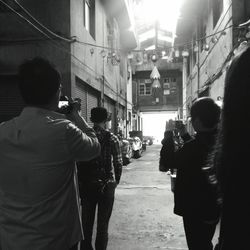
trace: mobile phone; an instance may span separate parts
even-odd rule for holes
[[[60,108],[64,106],[69,106],[69,101],[59,101],[58,106]]]

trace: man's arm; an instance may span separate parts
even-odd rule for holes
[[[162,172],[167,172],[168,170],[173,168],[174,164],[174,159],[175,147],[173,137],[173,132],[169,130],[170,131],[166,131],[164,135],[164,139],[162,141],[162,145],[163,145],[160,151],[160,155],[159,170]]]
[[[82,161],[86,161],[90,160],[94,158],[100,154],[101,148],[95,133],[93,129],[89,126],[82,116],[80,116],[79,112],[79,108],[78,106],[74,106],[72,112],[66,116],[72,123],[67,124],[66,135],[66,139],[70,153],[71,153],[75,160]]]
[[[111,134],[111,151],[113,158],[113,162],[115,177],[115,181],[116,179],[117,184],[119,184],[122,172],[122,168],[123,164],[122,159],[121,149],[119,140],[115,135]]]

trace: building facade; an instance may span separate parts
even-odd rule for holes
[[[134,5],[137,15],[135,19],[136,27],[136,32],[138,47],[133,52],[131,60],[133,67],[133,122],[133,130],[143,130],[143,121],[142,117],[146,114],[171,113],[171,112],[178,113],[181,119],[182,113],[180,112],[180,107],[182,107],[182,65],[176,58],[173,58],[172,50],[173,44],[173,31],[166,24],[166,20],[163,21],[160,17],[156,19],[152,18],[147,18],[139,12],[143,11],[143,7],[146,7],[145,12],[150,5],[148,1],[148,5],[141,0],[134,0]],[[154,4],[152,1],[152,9],[154,9]]]
[[[160,58],[159,61],[155,63],[149,61],[149,62],[137,67],[133,76],[133,91],[134,95],[133,102],[136,108],[140,112],[150,112],[173,111],[177,112],[179,107],[182,106],[182,78],[181,63],[166,62],[168,61]],[[155,87],[153,85],[154,80],[150,77],[153,69],[155,65],[160,75],[159,82],[159,86]]]
[[[107,108],[111,116],[110,130],[116,133],[120,132],[126,134],[131,126],[129,119],[132,104],[130,75],[127,57],[128,51],[136,47],[134,32],[130,30],[131,20],[129,1],[123,0],[73,0],[35,1],[29,0],[19,1],[8,0],[0,2],[0,32],[1,36],[0,43],[0,121],[6,120],[19,114],[23,106],[17,87],[17,66],[26,59],[36,56],[45,57],[57,66],[62,75],[63,94],[75,98],[81,98],[81,113],[90,125],[90,109],[96,106],[103,106]]]
[[[248,40],[250,25],[238,26],[250,19],[250,2],[247,0],[206,0],[200,1],[196,0],[186,1],[183,4],[181,11],[181,16],[178,22],[177,27],[175,43],[175,48],[187,51],[187,55],[183,59],[183,108],[184,119],[188,119],[190,112],[190,108],[194,100],[202,96],[210,96],[220,104],[223,98],[225,74],[230,61],[237,51],[241,43]]]

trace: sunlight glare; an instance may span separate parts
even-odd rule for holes
[[[139,18],[145,23],[151,23],[157,21],[159,21],[160,27],[161,27],[166,30],[174,32],[176,27],[177,18],[179,17],[179,12],[181,4],[183,0],[144,0],[139,4],[137,12],[138,18]]]

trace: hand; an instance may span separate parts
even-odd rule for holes
[[[75,112],[79,114],[81,110],[81,103],[77,101],[75,101],[71,103],[72,107],[72,111],[70,112]]]
[[[73,100],[71,97],[70,101],[70,105],[71,109],[69,113],[66,115],[67,119],[71,120],[71,121],[75,122],[78,117],[82,115],[80,114],[81,108],[81,103],[77,100]]]
[[[175,127],[174,121],[171,119],[168,121],[166,121],[166,125],[165,129],[166,131],[169,130],[173,131]]]
[[[182,135],[183,137],[183,135],[188,133],[185,125],[183,123],[178,130],[181,137]]]

